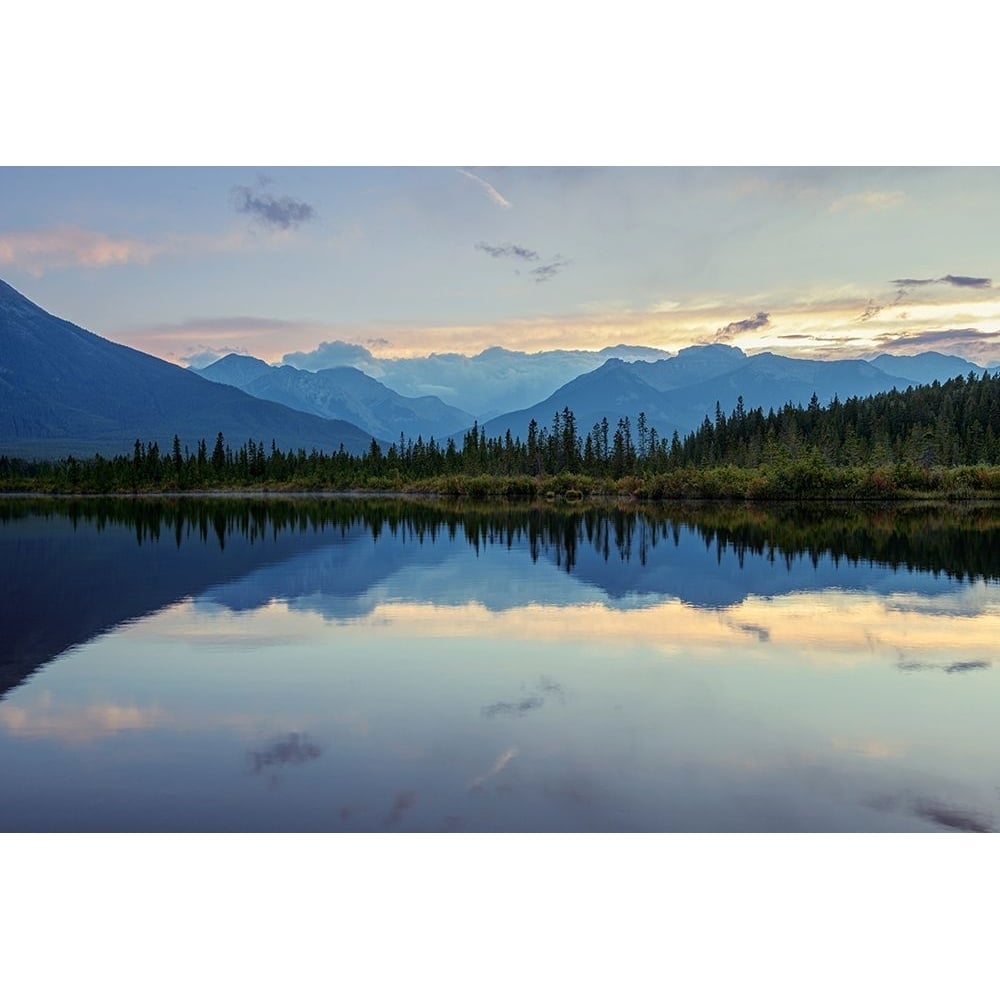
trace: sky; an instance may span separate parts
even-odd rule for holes
[[[277,363],[286,355],[338,340],[363,346],[379,357],[404,357],[446,352],[473,354],[496,345],[518,350],[593,349],[626,342],[674,350],[696,343],[730,343],[752,353],[769,350],[792,356],[830,358],[938,350],[984,364],[1000,360],[1000,170],[995,168],[757,167],[264,167],[0,167],[0,277],[49,311],[109,338],[182,365],[204,363],[235,350]]]

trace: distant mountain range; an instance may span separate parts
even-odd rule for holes
[[[958,357],[929,352],[913,356],[880,355],[872,360],[814,361],[765,353],[749,356],[736,347],[719,344],[689,347],[674,356],[655,348],[621,345],[597,351],[550,351],[531,354],[494,347],[473,357],[454,354],[384,361],[355,345],[325,344],[310,355],[285,355],[303,364],[353,355],[359,365],[385,372],[380,382],[371,372],[341,364],[314,372],[291,364],[275,365],[234,353],[195,373],[105,339],[49,314],[0,280],[0,454],[33,457],[130,453],[136,438],[170,449],[175,433],[193,451],[201,437],[211,446],[218,431],[234,446],[249,438],[286,449],[367,452],[373,437],[386,446],[402,437],[457,441],[477,418],[490,436],[526,436],[530,420],[549,427],[556,412],[572,409],[581,435],[605,417],[613,429],[621,416],[635,421],[641,411],[661,436],[687,433],[714,416],[716,404],[728,415],[742,396],[744,408],[778,409],[788,402],[806,405],[814,394],[822,405],[836,396],[845,399],[986,370]],[[521,400],[518,406],[489,417],[497,403]],[[420,386],[412,396],[399,388]]]
[[[531,354],[494,348],[475,356],[445,355],[381,362],[398,379],[403,366],[437,367],[439,376],[456,380],[447,388],[449,397],[487,398],[483,383],[504,385],[488,398],[522,398],[531,386],[548,385],[554,375],[553,365],[561,362],[563,376],[580,366],[587,370],[559,384],[543,401],[484,420],[481,407],[464,413],[433,396],[409,399],[350,366],[310,372],[289,365],[273,366],[254,358],[232,354],[199,372],[203,375],[312,413],[351,420],[377,437],[455,439],[459,444],[475,413],[489,436],[502,436],[508,431],[524,440],[531,420],[548,427],[555,412],[570,408],[582,434],[606,417],[613,429],[620,417],[628,416],[633,424],[641,411],[661,436],[689,432],[714,415],[717,402],[728,415],[742,396],[745,408],[778,409],[788,402],[806,405],[814,393],[820,403],[875,393],[986,370],[961,358],[931,352],[909,357],[884,354],[873,360],[820,361],[789,358],[770,353],[749,356],[736,347],[721,344],[687,347],[673,357],[660,350],[621,345],[598,352],[542,352]],[[362,348],[345,345],[362,352],[361,363],[372,356]]]
[[[368,450],[372,436],[349,422],[325,419],[255,397],[230,386],[216,384],[168,362],[112,342],[46,312],[0,280],[0,454],[29,457],[131,453],[135,439],[157,442],[162,452],[170,449],[175,433],[192,452],[203,437],[210,449],[219,430],[235,446],[250,438],[288,448],[320,449],[330,453],[341,448],[356,453]]]
[[[350,421],[374,437],[395,442],[401,434],[406,438],[444,441],[473,423],[474,415],[443,403],[437,396],[407,398],[353,367],[336,367],[313,373],[286,365],[275,367],[253,357],[230,354],[198,372],[204,378],[239,388],[254,396],[286,405],[317,416]]]
[[[884,355],[872,362],[860,360],[824,361],[788,358],[768,352],[747,357],[740,349],[720,344],[686,348],[673,358],[650,363],[609,360],[602,367],[570,381],[539,404],[486,421],[485,430],[489,436],[503,435],[507,430],[525,439],[530,420],[549,427],[554,414],[567,407],[574,413],[579,431],[583,434],[606,417],[613,429],[621,416],[628,416],[634,425],[640,411],[662,437],[678,432],[682,436],[698,427],[706,417],[713,419],[717,403],[727,416],[742,398],[745,409],[779,409],[786,403],[807,405],[814,393],[821,405],[835,398],[869,395],[975,371],[979,375],[985,370],[962,359],[930,354],[907,358]]]
[[[597,350],[554,350],[529,353],[494,346],[474,356],[458,354],[432,354],[426,357],[390,359],[377,358],[362,346],[335,342],[322,344],[315,352],[285,354],[283,363],[301,369],[315,371],[348,365],[367,374],[405,397],[437,396],[446,403],[471,414],[481,422],[497,415],[530,406],[549,395],[572,378],[598,368],[609,359],[653,361],[669,358],[672,353],[656,348],[621,344]]]

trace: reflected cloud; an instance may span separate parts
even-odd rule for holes
[[[947,828],[967,832],[991,833],[996,831],[986,818],[979,814],[960,810],[948,805],[931,800],[920,800],[914,808],[915,815]]]
[[[172,724],[172,719],[168,713],[156,707],[144,708],[138,706],[109,703],[82,706],[78,705],[56,706],[47,695],[34,705],[22,705],[5,702],[0,704],[0,727],[16,737],[54,739],[69,743],[86,742],[130,731],[147,730]]]
[[[766,628],[749,623],[735,623],[733,627],[739,631],[745,634],[753,636],[760,642],[764,643],[769,642],[771,638],[770,631]]]
[[[270,744],[262,750],[248,752],[248,758],[255,774],[261,774],[271,769],[288,765],[301,764],[317,758],[323,753],[320,747],[308,741],[305,734],[294,732]]]
[[[394,826],[399,824],[405,813],[409,810],[416,804],[417,798],[416,793],[411,790],[405,790],[398,793],[395,799],[391,809],[384,821],[384,825],[389,826]]]
[[[482,708],[481,713],[484,717],[491,718],[502,715],[520,716],[542,707],[545,700],[536,696],[532,696],[517,702],[510,702],[500,701]]]
[[[989,669],[992,665],[990,661],[982,659],[970,660],[956,661],[949,664],[914,661],[907,661],[897,664],[899,670],[906,671],[939,671],[950,674],[957,674]]]
[[[376,620],[421,636],[475,637],[482,640],[565,643],[570,636],[575,641],[614,648],[617,653],[647,645],[668,656],[694,646],[708,653],[726,649],[750,650],[764,641],[787,652],[790,664],[856,669],[872,659],[920,663],[944,653],[950,664],[991,661],[995,647],[1000,595],[995,587],[984,586],[978,612],[962,612],[962,628],[956,628],[954,615],[933,613],[930,607],[906,607],[901,595],[882,596],[831,589],[782,595],[772,598],[750,597],[722,613],[672,600],[641,608],[615,608],[596,603],[556,607],[534,604],[496,613],[475,602],[457,606],[439,606],[399,601],[380,605],[372,612]],[[541,706],[528,697],[520,702],[501,701],[483,708],[486,716],[528,711]]]
[[[519,752],[517,746],[512,746],[499,755],[497,759],[489,770],[485,773],[473,779],[468,786],[469,790],[477,790],[481,788],[485,782],[501,773],[513,759],[517,756]]]
[[[905,749],[901,744],[878,739],[864,739],[860,740],[840,738],[833,738],[830,743],[835,750],[852,754],[875,760],[897,759],[904,756]]]
[[[563,686],[547,677],[544,676],[540,678],[537,686],[539,690],[546,694],[552,694],[559,698],[560,701],[565,701],[565,690]]]

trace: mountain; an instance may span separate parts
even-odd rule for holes
[[[919,384],[929,384],[935,381],[944,382],[959,375],[967,375],[973,370],[979,378],[987,370],[958,356],[944,355],[938,352],[925,352],[916,355],[908,356],[883,354],[871,360],[871,364],[890,375],[902,377]]]
[[[634,366],[617,359],[611,359],[595,371],[585,373],[572,380],[541,402],[527,408],[500,416],[486,422],[483,427],[489,437],[502,436],[508,431],[525,441],[529,422],[534,419],[541,428],[550,426],[554,414],[568,407],[574,414],[579,434],[584,435],[603,418],[607,418],[613,432],[619,418],[627,415],[633,423],[640,412],[645,412],[648,423],[662,436],[670,436],[675,429],[683,430],[665,406],[664,393],[645,382],[636,372]]]
[[[633,426],[640,411],[661,437],[692,431],[707,417],[713,420],[717,402],[728,416],[742,395],[745,408],[780,409],[785,403],[808,404],[814,392],[822,405],[835,397],[866,396],[912,384],[911,380],[887,374],[865,361],[818,361],[786,358],[769,352],[747,358],[740,350],[719,345],[687,348],[676,357],[651,364],[610,360],[601,368],[572,380],[539,404],[488,421],[484,426],[488,436],[502,436],[507,429],[524,440],[531,418],[541,426],[550,426],[554,413],[568,407],[574,414],[581,435],[606,417],[613,430],[621,416],[628,416]]]
[[[313,371],[348,364],[375,378],[394,391],[406,397],[437,396],[446,403],[474,415],[480,422],[498,414],[530,406],[551,394],[570,379],[598,368],[609,359],[653,361],[670,357],[670,353],[656,348],[620,344],[597,351],[575,350],[555,350],[530,353],[492,347],[474,356],[458,354],[432,354],[426,357],[390,359],[377,358],[361,346],[335,342],[322,344],[314,352],[286,354],[282,361],[297,368]]]
[[[235,386],[258,398],[270,400],[322,417],[347,420],[359,426],[374,437],[395,441],[400,437],[445,440],[473,422],[473,415],[444,403],[434,395],[408,399],[353,367],[337,367],[313,373],[286,365],[275,367],[254,358],[230,354],[198,372],[205,379]]]
[[[326,420],[252,397],[233,387],[214,384],[191,372],[136,350],[112,342],[49,314],[0,280],[0,454],[29,457],[131,453],[135,439],[158,442],[161,451],[170,450],[175,433],[193,451],[202,437],[211,445],[219,430],[230,443],[240,444],[249,437],[284,448],[315,448],[334,453],[343,444],[345,450],[358,453],[369,449],[372,436],[348,422]]]
[[[741,367],[749,360],[741,349],[726,345],[712,345],[694,346],[682,349],[675,357],[654,362],[638,361],[632,366],[635,373],[650,385],[659,390],[673,389],[718,376]]]

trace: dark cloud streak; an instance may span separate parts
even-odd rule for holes
[[[717,330],[715,339],[717,343],[723,342],[739,334],[768,327],[770,323],[769,314],[761,311],[754,316],[744,320],[733,322],[724,327]]]
[[[536,283],[540,283],[545,282],[556,276],[569,262],[558,256],[550,262],[539,266],[530,270],[529,274],[534,277]]]
[[[307,202],[287,196],[276,197],[259,189],[264,185],[270,183],[270,179],[258,178],[258,186],[256,190],[247,186],[240,185],[233,188],[233,196],[235,208],[238,213],[250,215],[269,228],[284,230],[295,228],[316,218],[317,214],[315,208]]]
[[[948,284],[955,287],[984,289],[992,287],[992,279],[987,278],[948,274],[938,278],[907,278],[893,279],[890,283],[901,289],[933,284]]]
[[[482,251],[495,259],[510,257],[526,261],[534,261],[539,260],[539,254],[535,251],[519,245],[509,243],[493,245],[481,241],[475,244],[475,249]]]
[[[475,249],[482,251],[494,259],[512,259],[529,263],[541,261],[540,254],[536,251],[520,245],[508,243],[500,244],[491,244],[481,241],[474,245]],[[551,260],[540,263],[526,272],[538,283],[547,282],[557,275],[571,262],[557,253]]]
[[[519,702],[498,702],[482,707],[481,712],[483,717],[491,718],[501,715],[510,715],[519,716],[543,706],[544,702],[542,698],[531,696]]]

